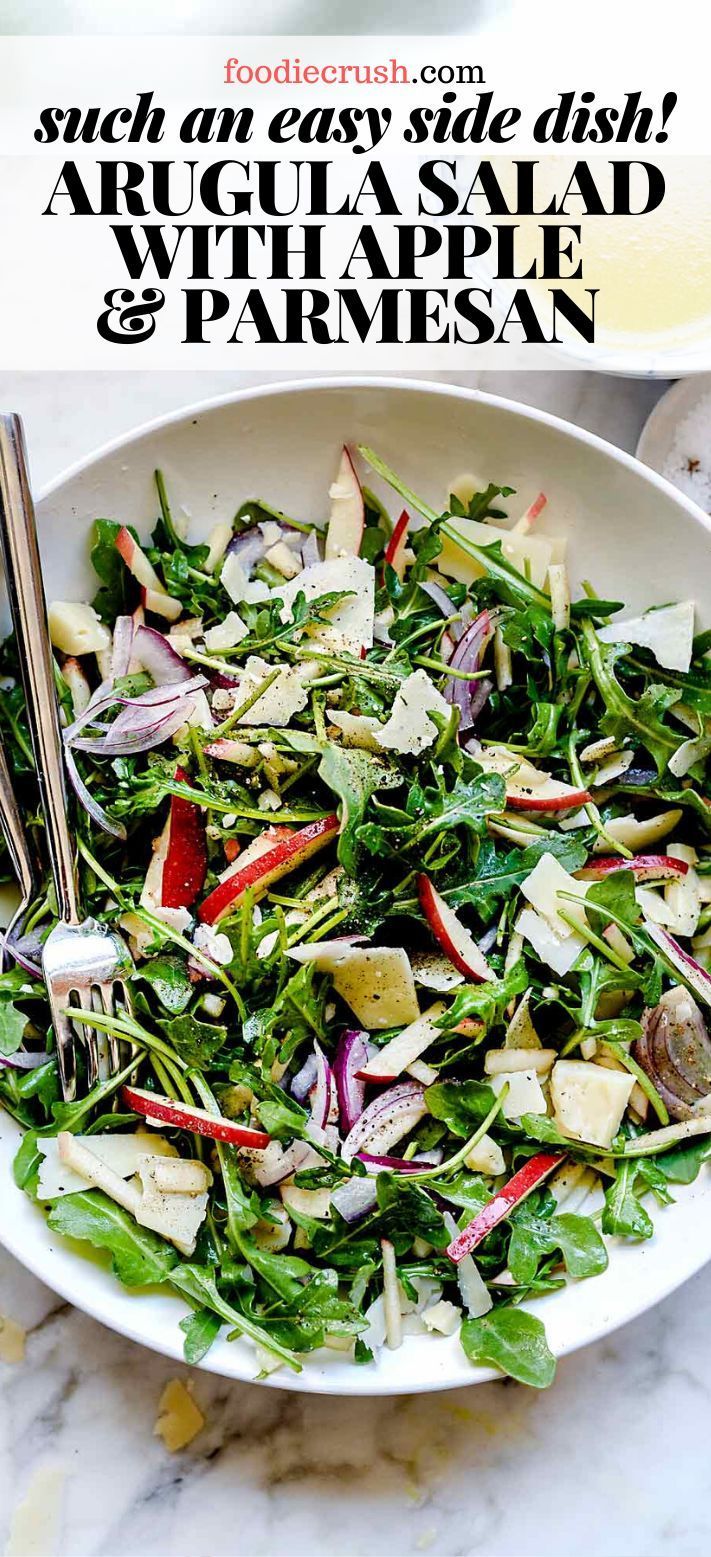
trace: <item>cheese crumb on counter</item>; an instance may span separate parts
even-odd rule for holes
[[[199,1433],[205,1424],[205,1418],[192,1397],[190,1383],[186,1386],[180,1379],[171,1379],[164,1387],[158,1404],[158,1414],[154,1428],[154,1435],[161,1437],[166,1448],[171,1453],[178,1452],[189,1445]]]

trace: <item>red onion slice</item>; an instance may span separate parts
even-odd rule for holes
[[[28,1053],[21,1050],[10,1056],[0,1055],[0,1066],[21,1071],[31,1071],[48,1062],[53,1057],[45,1052],[37,1053]]]
[[[475,672],[479,670],[486,649],[493,635],[496,623],[496,614],[484,609],[466,629],[459,640],[449,663],[452,670]],[[452,676],[448,680],[444,693],[445,699],[460,710],[460,739],[471,734],[476,720],[490,693],[492,683],[487,680],[473,680],[468,682],[459,676]]]
[[[157,687],[190,681],[193,677],[193,672],[165,635],[153,628],[142,625],[137,629],[133,643],[134,656],[152,678]]]
[[[131,659],[135,628],[133,617],[129,615],[118,616],[114,625],[113,636],[111,671],[111,678],[113,683],[125,677],[128,673]]]
[[[441,1163],[443,1155],[441,1149],[434,1149],[423,1153],[417,1158],[407,1159],[389,1155],[376,1155],[366,1152],[358,1152],[357,1157],[366,1165],[368,1172],[391,1171],[406,1173],[418,1172],[431,1166],[436,1166]]]
[[[236,555],[241,566],[249,579],[253,567],[264,558],[267,548],[259,526],[242,532],[234,536],[228,545],[226,555]]]
[[[124,824],[110,817],[93,797],[79,772],[71,747],[66,744],[64,753],[67,772],[74,791],[80,803],[97,826],[106,833],[123,840],[128,836]]]
[[[346,1030],[340,1038],[334,1060],[334,1072],[337,1091],[341,1126],[345,1133],[350,1132],[363,1112],[365,1096],[365,1083],[357,1079],[357,1073],[367,1062],[369,1052],[366,1034],[360,1030]]]
[[[331,1204],[347,1224],[351,1225],[370,1213],[377,1204],[377,1188],[373,1177],[360,1177],[350,1179],[339,1185],[331,1194]]]
[[[388,1154],[392,1146],[408,1134],[427,1112],[424,1096],[424,1087],[416,1081],[399,1083],[383,1092],[368,1105],[349,1133],[342,1147],[342,1156],[347,1161],[362,1151],[369,1151],[376,1155]]]
[[[645,919],[644,928],[665,959],[672,968],[707,1006],[711,1006],[711,977],[701,965],[688,953],[680,945],[667,931]]]
[[[316,1082],[317,1068],[316,1054],[312,1052],[308,1055],[306,1060],[291,1082],[290,1087],[291,1094],[301,1106],[305,1103]]]
[[[338,1109],[336,1088],[332,1069],[325,1057],[319,1044],[315,1041],[314,1048],[316,1063],[316,1078],[311,1098],[311,1115],[314,1124],[321,1129],[325,1129],[327,1125],[334,1123]]]
[[[421,582],[420,586],[438,608],[444,617],[448,618],[456,614],[457,609],[443,587],[431,580]],[[451,624],[454,628],[456,623]]]

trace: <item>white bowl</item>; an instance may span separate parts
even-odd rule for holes
[[[711,622],[709,520],[663,480],[606,443],[545,413],[460,388],[411,382],[339,379],[250,390],[173,415],[120,439],[63,475],[43,492],[38,510],[48,595],[79,598],[91,584],[86,559],[88,526],[96,516],[120,517],[146,534],[157,513],[151,474],[158,465],[164,470],[172,500],[193,515],[193,534],[202,536],[217,518],[230,518],[244,496],[260,494],[295,514],[322,516],[341,442],[370,442],[434,506],[443,501],[449,480],[464,470],[517,488],[510,511],[521,511],[541,488],[549,495],[544,528],[569,536],[569,558],[575,583],[589,577],[604,596],[623,597],[633,608],[695,595],[702,625]],[[537,1303],[555,1353],[561,1356],[613,1330],[671,1292],[711,1257],[711,1180],[704,1171],[695,1184],[678,1192],[675,1206],[654,1212],[655,1239],[641,1245],[613,1245],[606,1274],[574,1285]],[[10,1167],[20,1134],[12,1121],[0,1112],[1,1240],[26,1266],[62,1296],[117,1331],[178,1360],[182,1354],[182,1301],[163,1294],[128,1294],[102,1264],[49,1233],[43,1213],[13,1186]],[[266,1382],[278,1387],[344,1395],[416,1392],[466,1385],[495,1375],[469,1366],[456,1339],[408,1338],[398,1352],[384,1352],[376,1366],[357,1367],[333,1351],[312,1355],[298,1377],[283,1368]],[[254,1378],[255,1360],[247,1343],[219,1340],[201,1366],[240,1381]]]

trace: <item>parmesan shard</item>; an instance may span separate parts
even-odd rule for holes
[[[345,598],[324,613],[324,620],[308,626],[307,635],[315,643],[333,652],[358,656],[373,646],[375,573],[371,564],[356,556],[333,557],[306,567],[291,581],[274,589],[273,594],[283,600],[282,621],[286,622],[290,619],[296,595],[302,592],[307,602],[331,593],[344,594]]]
[[[172,1379],[165,1385],[159,1401],[158,1414],[154,1428],[154,1435],[161,1437],[166,1448],[173,1453],[180,1451],[191,1443],[205,1425],[205,1418],[194,1400],[189,1388],[180,1379]]]
[[[606,644],[625,642],[648,649],[662,668],[687,673],[690,667],[693,643],[695,606],[693,601],[688,600],[677,604],[650,610],[639,617],[614,623],[598,629],[598,638]]]
[[[451,712],[450,706],[432,682],[424,670],[420,669],[406,678],[396,693],[388,721],[380,728],[379,737],[382,748],[406,755],[417,756],[436,741],[440,731],[428,714],[435,712],[448,719]]]
[[[280,666],[275,678],[238,721],[238,725],[253,726],[268,725],[285,729],[296,714],[304,711],[308,703],[309,691],[308,683],[318,674],[318,666],[312,662],[301,664]],[[251,656],[247,659],[237,695],[239,705],[259,690],[260,685],[272,675],[276,667],[257,656]]]

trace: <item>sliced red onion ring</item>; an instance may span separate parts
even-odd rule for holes
[[[21,1050],[10,1056],[0,1056],[0,1066],[21,1071],[31,1071],[46,1063],[53,1057],[45,1052],[29,1053]]]
[[[644,928],[670,966],[698,996],[706,1006],[711,1006],[711,975],[665,930],[646,919]]]
[[[486,649],[493,635],[496,623],[496,614],[484,609],[464,631],[449,662],[452,670],[475,672],[479,670]],[[459,676],[452,676],[448,680],[444,693],[445,699],[460,710],[460,739],[469,736],[491,690],[491,682],[487,680],[473,680],[468,682]]]
[[[303,566],[307,567],[315,565],[321,561],[321,552],[316,531],[312,530],[305,537],[302,549],[302,556]]]
[[[317,1068],[317,1062],[315,1053],[311,1052],[301,1068],[291,1081],[290,1090],[293,1097],[300,1104],[304,1104],[316,1082]]]
[[[252,568],[263,559],[267,548],[259,527],[255,527],[234,536],[227,547],[227,556],[236,555],[240,564],[249,578]]]
[[[126,829],[122,822],[112,819],[93,797],[78,770],[74,755],[70,746],[65,745],[65,760],[67,772],[72,786],[79,801],[88,814],[99,828],[109,834],[125,841],[127,835]]]
[[[374,1155],[367,1152],[361,1152],[357,1153],[358,1158],[365,1164],[369,1173],[381,1171],[416,1172],[441,1163],[443,1154],[441,1149],[436,1148],[421,1154],[418,1158],[407,1159],[389,1155]]]
[[[426,593],[441,612],[444,617],[448,618],[456,614],[456,608],[443,587],[431,580],[422,581],[420,588]],[[454,628],[456,623],[451,624]]]
[[[150,750],[166,741],[182,727],[190,711],[190,706],[181,699],[180,703],[172,705],[170,711],[151,723],[116,730],[117,720],[105,738],[78,737],[73,743],[76,748],[98,755],[109,756],[119,756],[136,754]]]
[[[193,672],[165,635],[153,628],[141,625],[136,632],[133,642],[133,651],[143,668],[152,678],[157,687],[190,681],[193,677]]]
[[[42,947],[42,935],[38,929],[26,935],[13,934],[0,936],[0,940],[11,957],[23,970],[32,976],[41,979],[43,976],[41,963]]]
[[[346,1133],[350,1132],[363,1112],[365,1095],[365,1083],[357,1079],[357,1071],[363,1068],[367,1061],[369,1052],[366,1034],[360,1030],[346,1030],[341,1036],[337,1048],[334,1061],[334,1072],[338,1098],[341,1128]]]
[[[315,1041],[314,1048],[316,1063],[316,1077],[315,1084],[311,1097],[311,1113],[314,1124],[321,1129],[325,1129],[327,1125],[334,1123],[338,1113],[337,1093],[332,1069],[325,1057],[319,1044]]]
[[[359,1177],[350,1179],[338,1185],[331,1195],[331,1204],[347,1224],[351,1225],[367,1215],[377,1204],[377,1189],[374,1177]]]
[[[131,659],[135,627],[133,617],[129,615],[118,616],[114,625],[113,636],[111,671],[111,678],[113,683],[125,677],[128,673]]]
[[[263,1151],[250,1148],[239,1150],[239,1158],[251,1166],[251,1175],[255,1182],[263,1188],[280,1182],[306,1167],[322,1161],[313,1147],[306,1141],[293,1141],[289,1147],[285,1149],[278,1141],[272,1141]]]
[[[412,1129],[427,1112],[424,1096],[424,1087],[417,1081],[406,1081],[389,1088],[373,1100],[366,1108],[350,1131],[343,1145],[342,1156],[347,1161],[362,1151],[369,1151],[377,1155],[389,1153],[390,1149]]]

